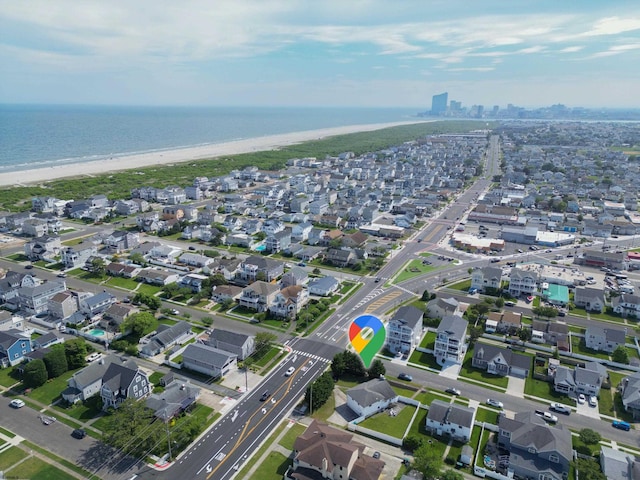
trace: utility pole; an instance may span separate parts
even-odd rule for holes
[[[168,449],[168,454],[169,456],[168,459],[170,463],[172,459],[171,445],[170,434],[169,425],[169,421],[165,422],[165,426],[167,435]]]

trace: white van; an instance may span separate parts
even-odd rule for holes
[[[620,285],[619,288],[620,293],[633,294],[635,290],[633,286],[629,285]]]

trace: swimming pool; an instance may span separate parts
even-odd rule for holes
[[[106,333],[104,330],[100,329],[93,329],[86,332],[90,335],[98,337],[101,337],[106,335]]]
[[[266,250],[266,246],[263,244],[262,244],[255,247],[255,251],[261,252]]]

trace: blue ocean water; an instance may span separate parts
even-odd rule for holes
[[[16,171],[66,163],[77,163],[124,155],[210,144],[269,135],[342,126],[412,120],[417,112],[406,109],[370,108],[316,108],[176,107],[85,106],[0,105],[0,172]]]

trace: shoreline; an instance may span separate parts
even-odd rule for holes
[[[273,150],[307,141],[318,140],[333,136],[362,132],[368,132],[391,127],[429,122],[430,121],[406,121],[345,126],[264,136],[200,146],[190,147],[139,154],[129,155],[80,163],[68,163],[55,166],[0,173],[0,187],[9,187],[32,186],[33,184],[72,177],[90,176],[128,170],[156,165],[165,165],[245,153]]]

